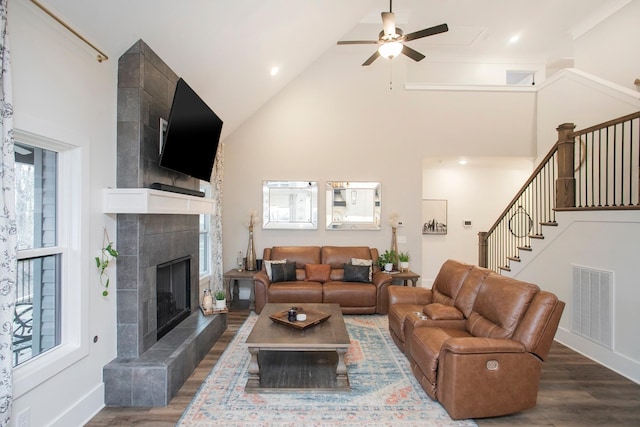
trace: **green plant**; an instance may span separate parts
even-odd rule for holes
[[[96,256],[95,260],[99,273],[100,282],[103,286],[105,288],[102,293],[103,296],[107,296],[110,279],[108,275],[107,270],[111,261],[117,258],[119,255],[118,251],[113,247],[113,243],[109,242],[106,246],[102,248],[100,256]],[[105,235],[106,237],[106,230]]]
[[[378,259],[378,263],[379,267],[384,268],[384,265],[389,263],[393,264],[396,262],[397,256],[396,252],[393,250],[387,250],[382,254],[380,255]]]
[[[411,257],[408,251],[406,252],[402,252],[402,251],[398,253],[398,260],[401,262],[409,262],[411,258]]]
[[[215,293],[215,299],[218,300],[225,300],[226,298],[226,294],[224,291],[220,290]]]

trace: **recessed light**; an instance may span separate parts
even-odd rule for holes
[[[461,165],[465,165],[467,164],[467,160],[462,159],[461,161],[460,159],[458,163]]]
[[[519,34],[515,34],[517,35],[513,35],[509,40],[509,43],[512,44],[519,42],[520,36]]]
[[[279,71],[279,67],[277,66],[273,66],[270,71],[270,75],[273,76],[275,76]]]

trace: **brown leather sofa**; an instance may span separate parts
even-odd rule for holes
[[[565,304],[553,294],[542,290],[536,285],[503,276],[486,269],[451,260],[444,263],[431,289],[395,287],[389,287],[389,330],[396,344],[408,357],[414,374],[428,395],[442,404],[453,419],[494,417],[518,412],[535,406],[543,361],[548,355]]]
[[[339,303],[344,314],[371,314],[375,313],[386,314],[388,306],[388,295],[387,290],[392,280],[391,276],[381,271],[377,265],[378,249],[360,246],[349,247],[335,246],[280,246],[264,249],[262,270],[254,276],[256,313],[260,313],[266,303]],[[295,262],[295,279],[272,282],[266,270],[266,261],[285,260],[291,263]],[[371,276],[357,281],[345,281],[350,278],[345,276],[345,264],[350,264],[355,260],[371,260]],[[315,270],[326,267],[326,274],[316,274]]]

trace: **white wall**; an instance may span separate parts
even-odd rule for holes
[[[16,370],[14,388],[17,394],[13,408],[13,417],[25,409],[30,409],[30,426],[57,425],[64,426],[81,425],[103,406],[102,366],[115,357],[115,293],[103,299],[93,258],[98,252],[102,242],[103,227],[107,227],[110,237],[115,240],[115,218],[102,214],[101,188],[115,186],[116,126],[116,91],[117,57],[101,64],[96,61],[94,52],[30,3],[23,1],[10,1],[9,6],[9,30],[11,43],[14,104],[14,124],[16,128],[79,147],[82,175],[76,183],[79,189],[80,217],[71,233],[78,239],[77,248],[79,255],[80,283],[68,283],[63,292],[79,292],[81,308],[81,333],[74,354],[82,353],[72,365],[61,371],[56,371],[64,364],[65,357],[61,357],[57,364],[36,380],[33,389],[22,382],[25,371],[31,370],[35,364],[30,362]]]
[[[391,212],[398,212],[406,225],[398,231],[399,239],[406,238],[406,243],[399,244],[399,250],[409,250],[413,256],[412,269],[420,274],[423,270],[422,259],[421,209],[422,191],[422,158],[428,156],[490,156],[535,157],[535,92],[477,92],[404,90],[402,78],[406,61],[382,62],[371,67],[362,67],[347,56],[331,51],[324,56],[225,140],[225,178],[223,215],[224,263],[226,269],[233,268],[238,250],[246,251],[248,232],[241,222],[250,209],[262,210],[261,180],[290,180],[319,181],[320,185],[332,180],[377,181],[382,182],[382,231],[328,231],[324,229],[324,197],[319,197],[320,222],[318,231],[255,230],[254,235],[259,258],[263,248],[275,245],[367,245],[383,250],[391,246],[391,230],[387,222]],[[392,91],[389,84],[390,72],[394,78]]]
[[[610,212],[559,212],[556,218],[561,228],[544,250],[538,251],[533,241],[531,254],[523,254],[526,265],[513,277],[534,283],[555,294],[567,304],[560,323],[556,339],[640,384],[640,348],[634,320],[638,318],[638,303],[640,299],[640,289],[637,285],[639,272],[637,246],[640,239],[640,211],[614,211]],[[613,348],[609,349],[572,332],[572,318],[576,305],[572,295],[572,269],[574,265],[613,272],[613,333],[614,341]]]
[[[431,286],[441,266],[447,259],[451,258],[472,264],[478,264],[478,232],[488,231],[501,213],[532,172],[533,164],[531,160],[515,158],[495,158],[491,159],[481,158],[470,159],[466,165],[459,165],[456,158],[425,158],[423,164],[422,199],[447,199],[447,235],[422,235],[422,284],[427,287]],[[465,219],[473,222],[469,228],[463,225]]]
[[[575,67],[632,90],[638,92],[638,88],[634,84],[635,79],[640,78],[640,57],[637,53],[640,36],[640,28],[638,24],[640,17],[640,1],[632,0],[628,4],[605,21],[577,39],[575,45]]]

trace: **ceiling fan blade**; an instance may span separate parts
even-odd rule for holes
[[[351,41],[338,41],[337,44],[340,45],[344,45],[363,44],[378,44],[378,41],[368,40],[353,40]]]
[[[408,41],[421,38],[438,34],[449,31],[447,24],[442,24],[440,25],[421,30],[416,32],[410,33],[405,36],[405,41]]]
[[[403,44],[402,53],[405,55],[417,62],[418,62],[425,58],[425,55],[424,55],[417,51]]]
[[[367,66],[373,63],[380,55],[377,49],[374,54],[369,57],[362,65],[363,66]]]
[[[381,15],[382,15],[383,29],[384,35],[388,37],[392,37],[396,35],[395,17],[392,12],[382,12]]]

